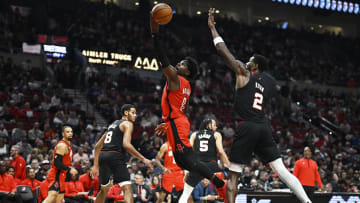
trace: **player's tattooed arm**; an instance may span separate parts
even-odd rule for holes
[[[168,147],[166,143],[164,143],[161,147],[159,152],[158,153],[154,162],[156,163],[156,165],[160,167],[166,174],[170,173],[170,169],[169,171],[161,162],[162,159],[164,155],[167,151]]]
[[[215,47],[219,54],[223,57],[225,61],[232,70],[238,75],[244,75],[244,76],[248,75],[248,71],[245,64],[239,60],[237,60],[229,50],[217,31],[215,26],[216,22],[215,23],[213,14],[215,10],[214,8],[210,8],[209,10],[208,25],[211,31],[212,36],[214,40]]]

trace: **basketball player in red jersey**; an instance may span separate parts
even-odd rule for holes
[[[48,173],[49,189],[47,198],[44,201],[44,203],[51,203],[55,202],[58,203],[62,203],[64,198],[65,188],[65,180],[68,173],[72,174],[76,174],[78,172],[74,168],[70,167],[72,160],[72,150],[70,145],[70,141],[73,135],[73,131],[71,127],[65,125],[62,129],[62,140],[59,141],[56,146],[53,154],[53,158],[51,168]]]
[[[160,196],[157,200],[157,203],[162,203],[166,195],[172,193],[173,187],[174,185],[175,187],[177,192],[179,192],[183,190],[184,186],[184,180],[183,182],[184,175],[184,171],[176,164],[173,153],[172,149],[168,142],[165,142],[161,147],[156,157],[155,163],[160,167],[161,167],[163,171],[163,175]],[[164,165],[161,164],[161,160],[164,156]]]
[[[167,79],[167,82],[164,88],[161,102],[162,112],[162,118],[165,123],[156,129],[157,133],[162,132],[166,129],[167,137],[170,145],[174,151],[174,157],[178,166],[189,171],[196,172],[210,180],[217,188],[221,188],[224,184],[224,182],[213,174],[210,168],[198,159],[196,154],[195,154],[189,141],[190,127],[190,123],[184,112],[187,106],[191,92],[191,89],[189,79],[194,79],[198,73],[196,61],[192,57],[187,57],[181,61],[174,67],[169,62],[162,44],[160,37],[158,33],[159,29],[159,24],[156,23],[150,15],[150,22],[152,37],[154,42],[154,46],[157,52],[161,65],[162,70]],[[184,188],[183,195],[189,196],[193,188],[193,187],[185,183]],[[179,203],[186,203],[188,199],[180,198]]]

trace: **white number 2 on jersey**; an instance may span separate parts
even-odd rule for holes
[[[262,108],[263,98],[263,94],[256,92],[254,98],[254,102],[252,107],[255,109],[260,110],[261,112]]]
[[[207,152],[208,150],[208,140],[200,140],[199,145],[200,143],[199,151],[202,152]]]
[[[106,135],[104,142],[106,144],[111,142],[112,138],[113,131],[109,131]]]

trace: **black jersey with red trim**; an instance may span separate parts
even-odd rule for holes
[[[234,118],[239,121],[243,121],[264,122],[265,120],[265,116],[264,109],[265,105],[268,101],[272,97],[276,94],[276,80],[272,76],[265,72],[258,74],[254,74],[252,71],[250,75],[249,82],[245,86],[241,88],[237,88],[235,91],[234,114]]]
[[[193,148],[194,150],[198,155],[201,161],[207,162],[212,161],[216,161],[217,159],[217,152],[215,136],[214,137],[214,132],[209,130],[204,130],[197,132],[195,138]]]
[[[116,120],[111,124],[109,125],[107,130],[103,145],[103,149],[102,147],[101,151],[116,151],[122,153],[126,152],[125,151],[123,147],[123,133],[120,129],[120,124],[125,120]]]

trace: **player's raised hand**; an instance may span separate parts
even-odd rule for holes
[[[152,161],[148,159],[145,158],[143,161],[149,168],[153,169]]]
[[[169,126],[165,123],[162,123],[158,125],[155,129],[155,134],[159,136],[163,136],[166,135],[166,131],[168,127]]]
[[[150,23],[151,33],[157,33],[159,31],[159,27],[160,25],[154,21],[153,16],[152,18],[152,13],[150,13]]]
[[[92,178],[98,177],[99,173],[99,171],[98,167],[94,166],[91,168],[90,174]]]
[[[215,23],[214,18],[214,17],[213,15],[215,11],[215,8],[211,8],[209,9],[208,18],[208,25],[210,29],[215,28],[216,21]]]

